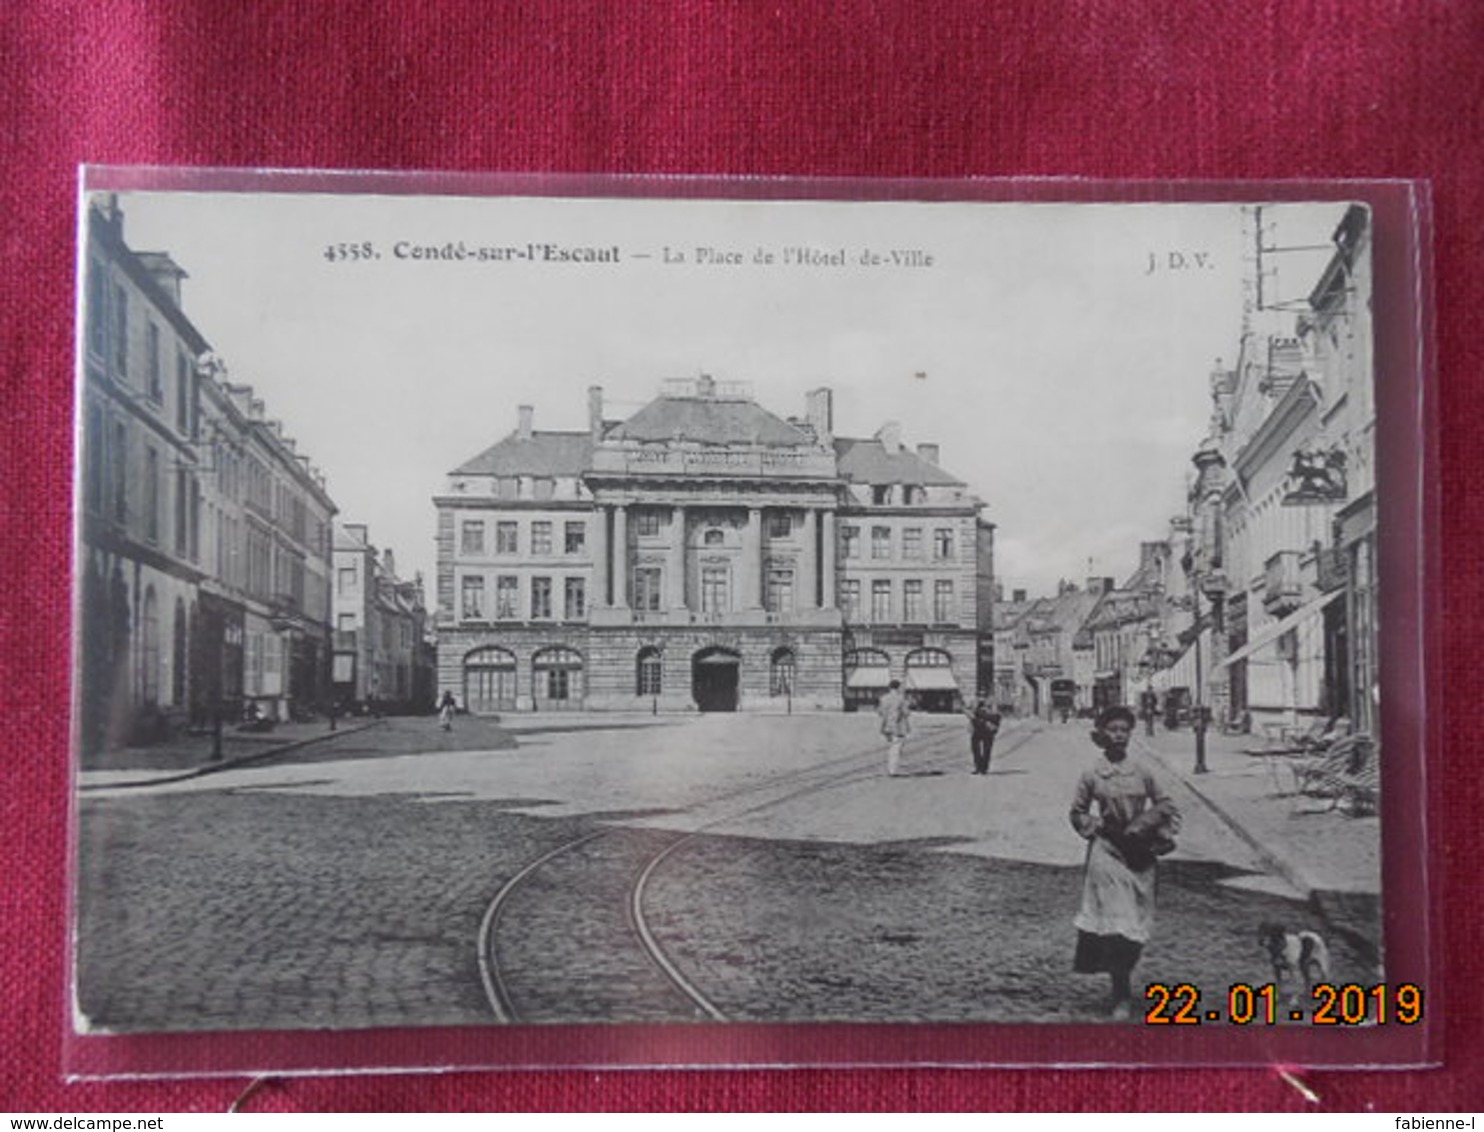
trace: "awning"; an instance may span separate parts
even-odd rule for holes
[[[1203,649],[1202,660],[1208,659],[1210,655],[1211,633],[1208,627],[1202,631],[1198,639],[1186,648],[1173,665],[1155,672],[1148,682],[1148,687],[1155,691],[1163,692],[1173,688],[1194,688],[1197,684],[1195,670],[1196,664],[1195,649]]]
[[[1249,639],[1247,643],[1227,656],[1220,664],[1227,666],[1245,659],[1254,651],[1264,647],[1301,623],[1313,617],[1329,604],[1343,595],[1344,590],[1336,590],[1315,599],[1289,615],[1262,628]]]
[[[846,688],[884,688],[888,686],[890,681],[890,668],[883,666],[863,666],[851,670],[846,679]]]
[[[959,687],[950,669],[946,667],[907,668],[905,682],[907,687],[914,690],[950,690],[957,691]]]

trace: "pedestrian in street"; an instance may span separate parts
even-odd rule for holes
[[[978,696],[964,711],[970,723],[971,754],[973,763],[973,775],[987,775],[990,765],[992,748],[1002,721],[1001,714],[996,710],[985,692],[981,691]]]
[[[881,732],[887,743],[887,774],[892,777],[899,776],[901,755],[905,738],[910,732],[910,709],[899,680],[892,679],[889,684],[888,689],[877,705],[877,713],[880,720]]]
[[[439,721],[441,729],[445,731],[451,731],[452,723],[456,708],[456,702],[451,690],[445,690],[439,704]]]
[[[1132,971],[1153,928],[1156,893],[1156,856],[1172,851],[1181,816],[1150,766],[1128,754],[1128,743],[1137,723],[1133,710],[1117,704],[1102,711],[1091,738],[1103,753],[1080,777],[1070,812],[1071,825],[1088,843],[1081,906],[1073,922],[1078,931],[1073,970],[1080,973],[1109,973],[1112,993],[1110,1013],[1115,1020],[1127,1020],[1132,1014]]]

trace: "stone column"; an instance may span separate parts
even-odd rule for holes
[[[627,528],[627,505],[621,505],[614,508],[614,526],[612,552],[612,603],[615,608],[625,609],[629,607],[628,591],[629,579],[629,554]]]
[[[762,543],[761,534],[762,512],[759,507],[749,508],[747,524],[743,529],[742,546],[742,559],[740,568],[738,609],[753,610],[761,608],[761,571]]]
[[[827,609],[832,609],[837,607],[836,582],[837,531],[834,510],[827,510],[822,513],[822,548],[823,552],[822,571],[822,606]]]
[[[594,508],[593,517],[593,592],[591,604],[594,608],[608,608],[610,604],[609,589],[609,574],[610,558],[608,544],[608,508],[600,505]]]
[[[818,609],[819,601],[817,539],[817,515],[814,509],[805,508],[802,537],[803,549],[800,559],[800,577],[797,584],[795,603],[797,609],[810,610]]]
[[[667,605],[670,610],[683,610],[687,608],[686,595],[686,515],[684,507],[677,504],[672,510],[671,529],[671,543],[668,568]]]

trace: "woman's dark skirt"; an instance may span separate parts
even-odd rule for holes
[[[1074,960],[1074,971],[1078,973],[1128,972],[1136,965],[1142,950],[1142,944],[1120,935],[1098,935],[1079,930]]]

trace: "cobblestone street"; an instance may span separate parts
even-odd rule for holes
[[[139,775],[126,766],[83,775],[78,1006],[94,1027],[109,1030],[341,1027],[490,1023],[496,1019],[481,980],[480,923],[500,887],[538,858],[591,831],[609,831],[584,857],[604,864],[601,876],[570,856],[505,915],[521,966],[542,990],[537,1020],[608,1021],[654,1017],[657,1001],[646,974],[629,968],[624,885],[641,857],[680,834],[694,834],[657,868],[644,901],[658,940],[679,969],[733,1020],[1067,1021],[1097,1018],[1106,988],[1102,980],[1069,974],[1083,847],[1065,819],[1076,776],[1093,754],[1083,726],[1016,721],[1000,738],[990,776],[973,778],[961,719],[917,716],[903,778],[887,779],[871,715],[621,717],[540,715],[492,722],[460,718],[450,736],[425,719],[392,720],[266,761],[140,788],[115,785]],[[1159,923],[1138,974],[1141,981],[1184,981],[1215,990],[1272,978],[1254,936],[1259,920],[1313,923],[1302,892],[1172,772],[1171,784],[1186,819],[1178,851],[1161,865]],[[1369,978],[1364,955],[1337,939],[1335,980]],[[682,1006],[657,1007],[675,1021],[695,1016]]]

